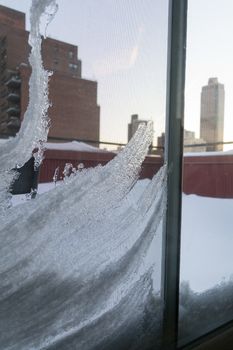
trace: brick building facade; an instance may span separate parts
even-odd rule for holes
[[[42,55],[45,68],[54,72],[50,80],[49,91],[49,98],[52,102],[52,106],[49,109],[49,116],[51,119],[51,125],[49,137],[55,138],[83,139],[88,140],[99,140],[100,108],[97,103],[97,82],[83,79],[81,75],[81,62],[78,58],[78,50],[77,46],[66,43],[50,38],[46,38],[42,43]],[[28,83],[31,71],[28,61],[30,50],[28,43],[28,37],[29,33],[25,30],[25,14],[21,12],[13,10],[0,5],[0,135],[15,135],[20,128],[20,124],[28,103]]]

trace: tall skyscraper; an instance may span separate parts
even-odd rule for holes
[[[200,137],[208,143],[223,142],[224,124],[224,104],[225,98],[224,85],[218,82],[218,78],[210,78],[208,81],[208,85],[202,87],[201,98],[201,105],[200,128]],[[223,145],[207,145],[207,151],[223,151]]]

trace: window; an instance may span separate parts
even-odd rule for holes
[[[69,51],[68,53],[69,59],[73,59],[74,57],[74,52],[73,51]]]
[[[233,302],[231,217],[233,210],[233,162],[231,153],[225,155],[224,112],[231,114],[229,104],[225,110],[225,92],[231,85],[223,86],[229,75],[228,63],[233,61],[225,41],[229,42],[231,31],[223,31],[219,58],[223,60],[221,64],[213,58],[216,53],[216,35],[220,34],[221,27],[214,34],[206,29],[206,21],[227,23],[231,27],[231,4],[226,0],[207,1],[191,0],[187,19],[187,1],[141,0],[108,3],[100,0],[92,3],[91,12],[85,1],[69,5],[62,1],[60,11],[65,11],[71,23],[77,23],[85,78],[78,77],[78,64],[68,61],[67,69],[75,74],[57,74],[50,87],[51,105],[47,100],[47,77],[38,61],[38,51],[32,50],[33,57],[32,78],[45,76],[46,80],[34,79],[29,93],[31,98],[24,123],[31,132],[18,134],[21,142],[2,143],[0,150],[1,175],[0,238],[4,243],[0,250],[0,266],[2,298],[0,302],[1,344],[3,348],[25,349],[35,345],[39,348],[52,347],[59,349],[80,347],[87,350],[104,349],[140,349],[177,350],[201,342],[201,338],[233,321],[232,308]],[[48,105],[52,122],[44,162],[35,176],[34,162],[42,158],[43,143],[48,129],[48,121],[45,116]],[[18,177],[11,190],[14,196],[10,200],[5,190],[19,157]],[[76,31],[67,25],[63,29],[65,37],[76,40]],[[32,202],[14,195],[27,191]],[[59,32],[61,25],[59,17],[52,30]],[[30,162],[26,162],[35,150],[35,143],[39,149]],[[40,45],[39,34],[31,43]],[[74,59],[74,51],[68,51],[68,59]],[[29,82],[21,75],[21,86]],[[186,68],[186,25],[188,30]],[[38,196],[35,185],[39,177]],[[9,211],[9,199],[14,205]],[[184,110],[184,91],[187,100]],[[58,64],[55,53],[53,63]],[[22,182],[22,178],[26,179],[27,187]],[[59,50],[55,44],[54,53]],[[127,132],[130,142],[127,146]]]
[[[78,65],[77,64],[69,63],[69,67],[70,71],[77,71],[78,67]]]
[[[232,149],[232,103],[229,98],[232,88],[232,83],[229,75],[229,71],[233,57],[232,49],[229,45],[230,37],[233,26],[228,14],[232,9],[232,4],[228,1],[202,1],[189,0],[187,49],[186,84],[186,107],[184,125],[186,130],[195,131],[195,137],[188,147],[184,146],[183,171],[183,190],[181,242],[180,305],[179,344],[185,344],[216,329],[232,320],[233,291],[232,274],[233,259],[230,247],[233,245],[231,218],[233,210],[233,194],[232,190],[233,168],[233,159],[227,150]],[[203,146],[196,145],[192,147],[195,139]],[[198,21],[196,16],[198,12]]]

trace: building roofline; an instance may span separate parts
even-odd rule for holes
[[[11,8],[6,6],[0,5],[0,11],[2,11],[6,13],[9,12],[14,12],[14,13],[24,17],[26,17],[26,14],[24,12]]]

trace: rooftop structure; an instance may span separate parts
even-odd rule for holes
[[[183,152],[205,152],[206,150],[206,143],[203,139],[197,138],[195,136],[195,132],[184,129],[184,135],[183,133],[184,141],[184,148]],[[163,149],[165,146],[165,133],[163,132],[157,139],[157,145],[159,148],[157,152],[157,153],[162,155],[163,153],[162,147]]]
[[[137,130],[139,126],[139,125],[143,124],[147,124],[149,121],[150,120],[145,120],[139,119],[138,115],[137,114],[133,114],[132,116],[131,114],[131,121],[128,125],[128,143],[133,136]]]

